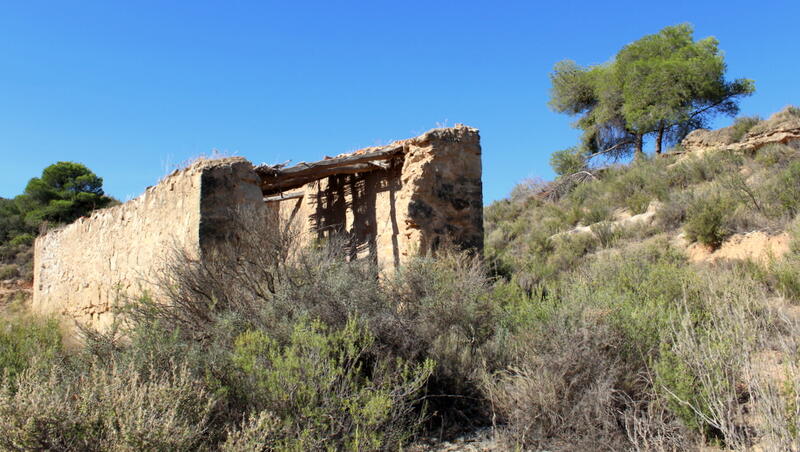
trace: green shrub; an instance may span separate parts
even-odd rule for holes
[[[670,186],[685,188],[695,184],[715,180],[719,175],[726,174],[730,174],[738,171],[743,161],[741,156],[735,153],[718,151],[716,152],[707,152],[699,156],[690,156],[675,165],[668,170],[667,175]]]
[[[798,152],[794,147],[779,143],[774,143],[763,146],[758,150],[755,159],[756,162],[768,168],[777,166],[782,167],[793,160],[798,159]]]
[[[619,253],[601,257],[586,268],[583,277],[574,279],[567,289],[566,296],[575,302],[608,312],[607,319],[624,339],[625,348],[621,350],[635,360],[652,354],[658,347],[665,334],[669,331],[668,326],[678,301],[691,294],[685,288],[693,282],[693,272],[686,264],[683,255],[669,246],[665,239],[656,238]]]
[[[665,161],[661,159],[644,159],[633,163],[628,167],[620,169],[609,175],[606,185],[610,202],[615,206],[626,207],[635,215],[646,211],[651,201],[665,199],[668,192],[668,187],[665,175]]]
[[[385,358],[372,364],[366,359],[375,339],[353,319],[341,330],[333,331],[319,323],[301,320],[294,328],[288,344],[284,347],[261,331],[248,331],[236,338],[233,360],[246,376],[257,412],[272,413],[280,427],[277,432],[272,423],[268,423],[261,440],[273,442],[281,450],[323,450],[329,448],[352,450],[375,450],[398,447],[407,441],[413,430],[407,425],[409,414],[421,399],[422,390],[434,367],[432,360],[416,366]]]
[[[680,191],[672,192],[667,200],[660,206],[655,215],[655,223],[664,230],[671,230],[676,229],[682,225],[686,218],[689,206],[693,203],[694,197],[692,191]]]
[[[592,234],[587,232],[566,233],[553,240],[554,248],[552,253],[548,258],[548,264],[559,270],[565,270],[577,264],[578,260],[587,254],[595,250],[599,244],[597,238]]]
[[[0,280],[5,280],[15,278],[19,275],[19,271],[17,266],[13,264],[0,264]]]
[[[619,226],[612,222],[600,222],[592,225],[591,230],[597,238],[601,247],[608,248],[614,245],[618,241],[622,234]]]
[[[724,190],[730,197],[738,202],[738,204],[743,204],[760,213],[764,211],[764,202],[760,194],[747,180],[741,173],[736,172],[720,178],[719,185],[720,189]]]
[[[772,258],[762,270],[763,273],[760,279],[768,284],[777,292],[795,304],[800,303],[800,217],[796,217],[787,228],[789,236],[789,253],[782,257]]]
[[[32,234],[26,233],[17,235],[10,240],[9,244],[13,246],[19,246],[21,245],[28,246],[32,245],[35,238]]]
[[[770,213],[773,217],[787,217],[794,218],[800,211],[800,159],[789,163],[786,168],[779,172],[776,176],[765,183],[765,192],[764,197]]]
[[[4,378],[13,385],[16,376],[32,366],[47,366],[62,355],[63,349],[60,329],[56,319],[48,318],[40,318],[22,314],[16,315],[5,314],[0,314],[0,379]]]
[[[560,176],[570,175],[586,169],[587,162],[585,157],[579,148],[575,147],[553,152],[550,158],[550,164],[556,174]]]
[[[637,214],[644,213],[648,208],[653,199],[653,198],[650,194],[640,191],[633,193],[626,199],[625,205],[633,214]]]
[[[732,128],[732,133],[731,137],[733,142],[738,142],[742,140],[746,133],[762,120],[759,116],[745,116],[741,117],[737,117],[734,121]]]
[[[689,240],[696,241],[714,248],[718,247],[730,233],[726,223],[733,207],[732,203],[728,200],[718,195],[711,195],[713,196],[701,197],[696,199],[689,209],[685,226],[685,231]]]
[[[589,205],[583,217],[582,222],[585,225],[589,225],[610,220],[613,218],[611,210],[605,203],[595,202]]]
[[[769,266],[769,271],[773,285],[780,294],[796,304],[800,304],[800,256],[792,254],[774,262]]]

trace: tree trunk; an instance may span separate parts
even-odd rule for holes
[[[643,157],[644,156],[643,151],[643,135],[638,133],[635,137],[635,152],[634,157],[635,159],[639,159]]]
[[[661,154],[662,152],[662,147],[663,137],[665,132],[665,128],[663,124],[663,122],[659,127],[657,134],[655,146],[655,150],[656,154]]]

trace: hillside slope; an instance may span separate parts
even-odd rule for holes
[[[509,371],[497,373],[487,386],[505,438],[533,449],[575,450],[585,447],[607,450],[695,450],[711,445],[727,450],[797,450],[799,418],[796,409],[800,385],[800,361],[796,352],[800,341],[800,147],[798,141],[778,139],[771,142],[764,136],[786,137],[771,133],[768,127],[800,119],[800,109],[789,108],[768,120],[749,124],[763,138],[746,146],[722,146],[644,159],[595,171],[578,178],[566,177],[549,184],[521,183],[508,198],[486,207],[486,259],[501,282],[496,287],[511,314]]]

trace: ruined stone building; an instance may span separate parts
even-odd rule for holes
[[[33,309],[39,312],[63,314],[100,327],[112,322],[111,306],[124,295],[134,295],[148,291],[167,253],[179,247],[202,259],[206,248],[228,236],[224,233],[241,213],[255,213],[257,218],[279,215],[302,231],[307,240],[342,232],[349,238],[353,257],[375,259],[382,269],[392,270],[418,254],[426,254],[446,240],[466,248],[483,249],[481,151],[478,130],[459,125],[453,128],[434,129],[420,136],[381,147],[372,147],[316,162],[284,167],[263,165],[255,166],[243,158],[202,160],[185,169],[175,171],[139,197],[124,204],[96,212],[69,225],[42,235],[35,243]],[[270,224],[264,221],[265,235]]]

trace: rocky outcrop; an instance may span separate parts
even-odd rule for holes
[[[627,210],[622,210],[615,213],[613,221],[604,221],[588,225],[581,225],[569,230],[557,233],[551,236],[550,239],[555,239],[576,234],[589,234],[597,238],[596,227],[601,226],[615,230],[621,231],[635,227],[646,227],[651,225],[655,222],[656,215],[662,204],[658,201],[654,201],[649,204],[647,209],[644,213],[633,215]]]
[[[749,130],[741,139],[737,140],[735,130],[733,126],[715,130],[699,129],[692,132],[680,143],[684,151],[690,153],[721,149],[745,151],[754,151],[766,145],[777,143],[794,145],[800,147],[800,108],[790,106],[773,115],[768,119],[761,121]]]

